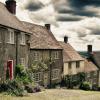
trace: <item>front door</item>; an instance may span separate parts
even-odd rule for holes
[[[48,73],[44,73],[44,87],[47,87],[48,83]]]

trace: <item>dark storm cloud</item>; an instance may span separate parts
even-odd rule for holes
[[[36,11],[42,8],[43,7],[45,6],[40,2],[37,0],[30,0],[29,3],[28,1],[24,7],[26,9],[30,11]]]
[[[60,14],[58,15],[63,14],[70,14],[74,16],[75,15],[80,16],[84,17],[82,16],[87,17],[100,17],[100,15],[97,14],[100,13],[99,9],[100,5],[100,0],[64,0],[64,3],[58,4],[60,3],[56,3],[54,4],[55,10],[58,10],[56,11]],[[60,21],[62,20],[63,21],[68,21],[68,18],[60,16],[59,15],[57,19]],[[76,21],[75,20],[76,19],[77,22],[78,19],[76,18],[75,19],[72,19],[72,21]],[[70,19],[72,18],[69,17],[69,21],[71,21]],[[98,8],[98,10],[95,10],[95,8]],[[79,21],[81,19],[83,18],[80,18]]]
[[[70,6],[74,8],[81,9],[85,7],[86,6],[91,6],[89,5],[96,6],[100,6],[100,0],[66,0],[69,2]]]
[[[63,15],[59,15],[61,14],[57,15],[56,20],[61,21],[79,21],[83,18],[80,17],[71,15],[67,16],[65,14]]]

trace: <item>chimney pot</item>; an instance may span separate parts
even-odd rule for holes
[[[64,42],[67,43],[68,43],[68,37],[66,36],[64,36]]]
[[[92,45],[88,45],[88,53],[92,53]]]
[[[50,30],[50,26],[51,28],[50,24],[45,24],[45,28],[46,26],[47,30]]]
[[[4,3],[6,3],[6,7],[10,13],[15,14],[16,14],[16,1],[14,0],[8,0]]]

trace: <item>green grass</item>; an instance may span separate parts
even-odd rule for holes
[[[28,96],[22,97],[13,97],[8,95],[0,94],[0,100],[100,100],[100,92],[89,91],[75,90],[60,89],[48,89],[44,91],[43,92],[30,94]]]

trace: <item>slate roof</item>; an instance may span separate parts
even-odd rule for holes
[[[5,6],[6,5],[0,2],[0,25],[1,25],[12,28],[18,30],[28,33],[32,33],[27,29],[26,28],[18,18],[13,14],[9,12]]]
[[[60,41],[61,42],[59,42],[63,49],[63,60],[64,62],[73,61],[79,61],[84,60],[78,53],[69,43],[65,43]]]
[[[98,69],[96,65],[91,61],[89,60],[85,60],[85,64],[84,71],[87,72],[97,71]]]
[[[59,43],[55,38],[51,31],[47,30],[44,26],[37,25],[32,23],[23,22],[24,25],[31,31],[33,35],[31,36],[31,40],[30,45],[31,49],[62,49],[62,48]]]
[[[92,56],[94,60],[95,64],[99,67],[100,70],[100,51],[97,51],[93,52]]]

